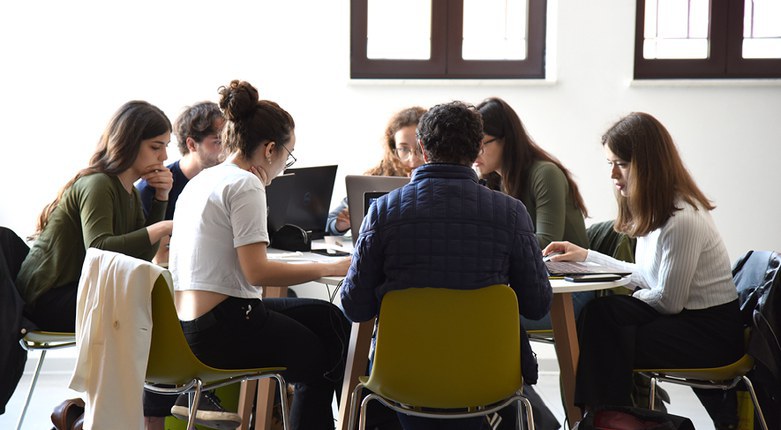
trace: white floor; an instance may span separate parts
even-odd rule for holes
[[[63,400],[77,396],[77,393],[67,388],[75,355],[75,348],[51,351],[46,356],[45,363],[24,422],[23,429],[37,430],[53,428],[49,417],[53,408]],[[539,357],[541,374],[539,383],[535,387],[549,407],[562,423],[564,415],[559,393],[559,376],[553,346],[534,342],[533,346]],[[670,413],[689,417],[697,430],[712,430],[713,426],[705,411],[689,388],[665,383],[664,388],[669,392],[673,403],[667,407]],[[0,429],[14,429],[24,401],[38,355],[38,352],[30,353],[25,373],[17,389],[6,408],[6,413],[0,416]]]

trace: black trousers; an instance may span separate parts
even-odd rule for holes
[[[686,310],[674,315],[661,314],[644,302],[629,296],[614,295],[594,299],[582,311],[578,323],[580,354],[577,370],[575,397],[575,405],[591,407],[604,405],[631,406],[632,374],[634,368],[683,368],[720,366],[734,362],[744,353],[742,324],[737,301],[701,310]]]
[[[247,299],[229,298],[204,315],[194,320],[182,322],[185,335],[195,355],[205,363],[215,367],[236,368],[284,366],[288,369],[282,374],[288,381],[296,384],[295,396],[291,406],[291,424],[293,429],[306,430],[334,429],[334,420],[332,410],[333,397],[342,380],[346,358],[349,323],[337,307],[328,302],[315,299],[290,298],[268,299]]]
[[[25,309],[25,316],[37,326],[40,330],[64,332],[75,332],[76,309],[78,282],[79,281],[50,289],[37,298],[32,307],[28,305]]]

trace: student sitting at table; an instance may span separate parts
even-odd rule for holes
[[[352,264],[342,286],[341,301],[345,313],[351,321],[367,321],[377,316],[384,293],[397,289],[433,287],[438,288],[475,289],[494,284],[509,284],[517,293],[520,314],[532,318],[540,318],[550,310],[552,292],[531,221],[521,202],[507,195],[481,186],[471,166],[480,151],[483,134],[481,117],[474,109],[457,101],[432,107],[420,120],[417,139],[427,163],[413,171],[410,183],[379,198],[370,208],[356,243]],[[481,429],[481,419],[449,420],[432,420],[399,414],[405,429],[436,428]],[[526,336],[522,331],[522,369],[525,382],[534,383],[537,379],[536,361]],[[454,266],[452,261],[473,262]],[[475,249],[484,250],[478,256]],[[431,258],[444,255],[449,258]]]
[[[186,108],[174,121],[173,129],[182,158],[165,166],[172,172],[173,184],[169,193],[165,219],[172,220],[178,198],[187,183],[203,170],[219,163],[222,150],[220,135],[225,121],[218,105],[212,102],[205,101]],[[188,412],[188,396],[179,396],[180,404],[175,406],[178,397],[144,391],[145,430],[164,430],[165,417],[172,414],[172,406],[179,417],[186,419]],[[234,428],[242,424],[239,415],[224,409],[219,398],[210,390],[203,393],[197,412],[204,421],[211,421],[211,427],[228,423]],[[142,178],[136,185],[146,215],[151,209],[156,189]],[[158,264],[167,265],[169,252],[169,236],[164,236],[153,261]]]
[[[413,170],[424,163],[420,148],[418,147],[415,133],[418,122],[426,110],[420,107],[412,107],[401,110],[392,116],[385,130],[384,137],[384,155],[379,164],[367,171],[365,175],[382,176],[410,176]],[[352,228],[346,196],[329,214],[326,227],[327,234],[334,235],[343,235]]]
[[[25,315],[42,330],[68,332],[75,332],[77,288],[87,249],[91,247],[122,253],[149,261],[154,256],[160,239],[171,234],[172,222],[163,220],[172,183],[172,174],[163,164],[167,157],[167,146],[170,140],[171,122],[160,109],[144,101],[131,101],[120,107],[110,120],[87,167],[79,171],[63,188],[54,200],[43,211],[40,216],[33,246],[22,264],[16,280],[17,287],[26,303]],[[148,216],[143,215],[139,194],[132,184],[142,177],[156,188]]]
[[[721,366],[733,362],[743,354],[743,336],[736,291],[732,278],[728,253],[710,214],[714,206],[699,188],[687,170],[667,129],[654,117],[646,113],[631,113],[610,127],[601,139],[615,187],[618,210],[615,229],[637,239],[636,264],[629,264],[567,242],[553,242],[545,248],[544,253],[565,252],[552,258],[557,261],[584,261],[606,262],[632,271],[631,284],[637,288],[632,296],[615,295],[593,299],[581,313],[578,330],[580,349],[574,402],[585,410],[604,405],[630,406],[633,368],[689,368]]]
[[[195,355],[206,364],[222,368],[244,368],[285,366],[284,377],[296,385],[291,411],[291,428],[295,430],[334,429],[332,401],[343,374],[349,324],[337,307],[326,301],[300,298],[261,299],[261,286],[284,286],[300,284],[326,276],[344,276],[350,263],[349,257],[326,263],[307,263],[297,264],[270,260],[267,249],[269,241],[265,187],[296,160],[292,154],[296,146],[293,117],[276,103],[259,99],[258,91],[247,82],[234,81],[220,89],[220,105],[227,120],[221,136],[228,155],[223,163],[203,171],[188,183],[179,198],[174,216],[176,228],[171,240],[170,266],[176,291],[175,302],[185,335]]]
[[[517,114],[505,101],[499,98],[489,98],[476,106],[482,117],[484,135],[482,149],[474,165],[481,176],[486,177],[492,173],[498,173],[501,179],[501,190],[523,202],[531,217],[535,233],[541,248],[553,241],[568,241],[586,248],[589,243],[584,220],[588,214],[580,191],[569,170],[555,157],[537,145],[529,135]],[[573,293],[574,310],[576,317],[587,302],[596,296],[595,291]],[[521,321],[527,330],[551,330],[550,314],[535,322],[525,318]]]

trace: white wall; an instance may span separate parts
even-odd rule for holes
[[[714,215],[733,259],[749,248],[781,250],[781,204],[777,185],[781,183],[781,81],[635,83],[631,81],[634,28],[634,2],[630,0],[550,0],[549,82],[350,82],[349,77],[349,1],[323,0],[187,2],[179,0],[87,3],[46,0],[37,2],[4,2],[0,9],[0,119],[3,125],[0,165],[0,223],[25,236],[32,231],[38,211],[53,198],[60,186],[88,161],[98,137],[113,111],[129,99],[147,99],[175,118],[183,106],[205,99],[217,100],[217,87],[237,77],[257,85],[263,97],[276,101],[292,113],[297,123],[299,166],[338,163],[340,167],[334,201],[344,195],[342,175],[360,173],[375,163],[381,155],[380,141],[385,122],[394,111],[413,104],[427,106],[456,99],[477,103],[487,96],[502,96],[516,109],[537,142],[557,156],[576,174],[594,222],[614,217],[615,211],[607,167],[598,142],[602,132],[622,115],[635,109],[652,113],[668,126],[697,182],[718,205]],[[168,156],[179,158],[173,141]]]

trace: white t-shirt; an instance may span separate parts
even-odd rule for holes
[[[173,220],[174,225],[170,246],[169,266],[172,273],[175,290],[194,290],[211,291],[239,298],[260,298],[260,288],[250,285],[245,278],[239,264],[236,247],[262,242],[269,243],[269,235],[267,229],[267,208],[265,187],[256,176],[231,163],[224,163],[217,166],[206,169],[189,181],[178,199]]]

